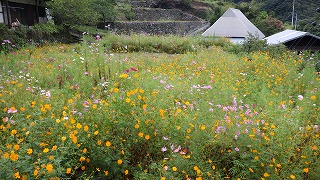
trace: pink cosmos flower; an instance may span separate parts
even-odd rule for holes
[[[166,147],[162,147],[161,150],[163,152],[167,151],[167,148]]]
[[[12,107],[6,112],[11,113],[16,113],[17,111],[18,110],[14,107]]]

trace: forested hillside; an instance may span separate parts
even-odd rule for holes
[[[290,28],[295,29],[302,31],[307,31],[320,36],[320,10],[316,8],[320,8],[320,0],[232,0],[227,1],[223,0],[198,0],[200,1],[208,3],[211,7],[213,11],[209,18],[210,22],[214,22],[224,11],[223,10],[230,6],[235,8],[239,8],[253,23],[267,35],[272,34],[285,28]],[[279,28],[279,19],[286,27]],[[293,14],[293,1],[294,1],[295,10]],[[292,24],[292,14],[293,16],[293,27]]]
[[[320,35],[320,21],[319,16],[320,18],[320,12],[317,12],[317,8],[319,8],[320,6],[320,0],[295,0],[294,3],[294,25],[296,21],[297,26],[297,30],[305,31],[309,31],[315,34]],[[273,11],[279,19],[285,22],[292,23],[293,1],[294,0],[266,0],[268,1],[258,0],[262,2],[263,2],[263,9],[269,12]]]

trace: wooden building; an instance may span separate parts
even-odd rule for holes
[[[41,23],[47,21],[45,5],[45,0],[0,0],[0,23],[4,23],[10,26],[15,22],[19,22],[20,24],[28,26],[32,26],[37,23]]]

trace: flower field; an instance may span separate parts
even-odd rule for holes
[[[36,48],[31,47],[7,54],[1,54],[0,85],[0,131],[2,139],[0,149],[0,179],[189,179],[316,179],[320,177],[319,133],[320,117],[320,77],[316,70],[312,54],[283,53],[276,58],[271,57],[268,52],[257,52],[239,55],[226,52],[220,47],[212,47],[182,54],[148,53],[144,52],[128,53],[113,53],[105,50],[103,40],[72,45],[55,45]]]

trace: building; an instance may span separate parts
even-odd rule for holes
[[[229,38],[232,42],[236,43],[240,43],[244,41],[249,35],[250,34],[259,38],[260,39],[264,38],[266,36],[253,24],[252,24],[240,10],[232,8],[229,8],[217,21],[202,34],[202,36],[209,36],[224,37]]]
[[[15,22],[19,22],[20,24],[28,26],[32,26],[37,23],[47,22],[46,13],[46,11],[44,6],[45,4],[45,0],[0,0],[0,23],[4,23],[10,26]]]
[[[267,42],[267,44],[271,45],[284,44],[288,49],[293,50],[302,51],[306,50],[315,51],[319,51],[320,49],[320,37],[314,35],[308,32],[305,32],[293,30],[287,30],[280,32],[265,38],[264,38]]]

